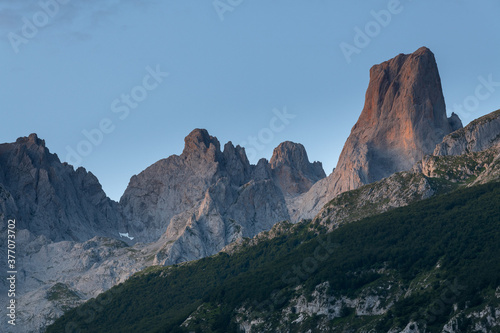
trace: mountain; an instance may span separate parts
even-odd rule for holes
[[[149,268],[80,307],[69,311],[47,329],[47,333],[59,332],[69,325],[80,332],[351,332],[403,332],[407,333],[442,332],[455,333],[480,332],[496,332],[500,327],[500,306],[499,255],[500,217],[497,209],[500,202],[500,183],[494,182],[459,190],[345,225],[328,233],[318,224],[313,222],[300,223],[286,233],[241,248],[231,254],[223,253],[182,265]]]
[[[370,70],[370,79],[365,98],[365,105],[344,146],[335,169],[328,178],[317,184],[300,200],[294,220],[313,217],[325,203],[340,193],[380,180],[396,172],[410,170],[414,164],[427,154],[431,154],[446,135],[462,127],[462,123],[456,114],[447,119],[440,77],[434,55],[428,48],[423,47],[411,54],[401,54],[390,60],[374,66]]]
[[[500,111],[495,111],[472,122],[464,128],[459,129],[444,137],[442,142],[437,145],[433,153],[425,156],[413,166],[410,170],[396,173],[379,181],[340,194],[323,206],[315,220],[331,228],[337,227],[341,224],[354,221],[395,208],[405,206],[413,202],[429,198],[433,196],[450,192],[460,187],[476,185],[498,180],[500,176],[500,143],[498,139],[500,128],[496,129],[494,127],[500,120]],[[462,142],[459,138],[468,138],[477,148],[459,150],[449,142]],[[443,154],[441,146],[451,147],[455,154]]]
[[[370,71],[370,80],[365,99],[365,105],[357,122],[352,129],[340,156],[336,171],[338,180],[335,187],[339,193],[382,179],[396,172],[408,170],[425,155],[433,152],[437,144],[441,142],[444,136],[462,127],[457,115],[453,114],[450,118],[446,118],[446,111],[439,73],[433,53],[428,48],[421,48],[409,55],[401,54],[390,60],[372,67]]]
[[[25,310],[20,313],[19,328],[27,332],[38,332],[67,310],[126,280],[131,274],[154,264],[169,264],[197,259],[216,253],[238,238],[251,237],[272,227],[275,222],[289,219],[285,198],[307,191],[316,180],[325,176],[320,162],[309,163],[304,146],[290,142],[284,143],[276,150],[271,163],[263,159],[256,165],[250,165],[243,148],[228,142],[222,152],[218,141],[205,130],[197,129],[186,136],[184,153],[160,161],[133,177],[119,204],[107,198],[95,176],[83,168],[74,169],[49,151],[44,142],[34,134],[0,146],[0,216],[4,219],[15,218],[17,223],[18,262],[22,263],[19,270],[17,285],[23,292],[17,303]],[[0,282],[0,291],[7,293],[7,280]],[[119,233],[129,233],[135,240],[121,237]],[[6,247],[1,246],[0,253],[6,254]]]
[[[85,241],[96,236],[116,237],[127,228],[126,223],[118,203],[112,201],[105,194],[97,178],[91,173],[82,168],[75,170],[69,165],[60,161],[57,155],[51,153],[45,146],[45,141],[38,138],[36,134],[32,134],[27,137],[22,137],[13,143],[0,144],[0,215],[2,219],[9,218],[16,218],[16,228],[21,229],[26,229],[36,236],[42,235],[52,241]],[[7,226],[2,224],[2,230]]]
[[[345,146],[335,171],[326,178],[320,162],[310,163],[305,149],[301,144],[286,141],[277,146],[270,160],[262,159],[255,165],[250,164],[243,148],[228,142],[223,146],[204,129],[195,129],[186,138],[183,152],[158,161],[132,178],[119,204],[106,197],[97,179],[83,168],[74,169],[49,152],[44,142],[34,135],[0,146],[0,217],[18,219],[19,263],[18,288],[23,291],[18,300],[20,329],[27,332],[42,332],[45,327],[70,309],[125,281],[133,274],[151,266],[169,266],[164,270],[158,267],[150,268],[144,273],[157,272],[185,289],[172,298],[180,297],[175,317],[171,317],[163,303],[153,310],[161,314],[161,319],[144,316],[145,320],[163,325],[167,320],[178,331],[181,323],[173,321],[193,317],[181,327],[198,327],[198,321],[225,322],[247,329],[268,319],[246,320],[247,303],[241,310],[241,320],[232,318],[220,297],[214,304],[212,299],[199,299],[200,289],[223,293],[242,292],[240,284],[265,296],[268,291],[239,278],[236,284],[226,284],[225,280],[247,271],[261,279],[262,284],[272,284],[266,279],[282,269],[279,260],[290,263],[294,271],[299,263],[288,260],[307,259],[308,252],[294,249],[315,239],[322,233],[337,233],[348,225],[360,223],[366,218],[433,197],[445,201],[440,195],[454,196],[466,188],[498,181],[500,174],[500,145],[498,141],[498,111],[474,121],[464,128],[456,115],[446,118],[438,73],[433,54],[424,47],[411,55],[401,55],[372,69],[365,107]],[[334,303],[332,309],[316,297],[325,291],[319,287],[315,294],[302,294],[298,285],[297,305],[286,309],[298,313],[286,318],[297,323],[287,323],[302,332],[311,318],[331,311],[330,320],[342,313],[347,317],[356,303],[362,308],[358,314],[383,315],[402,295],[397,294],[384,305],[376,305],[378,298],[366,292],[367,298],[344,294],[341,302],[328,298]],[[148,280],[141,280],[140,288],[133,294],[149,293]],[[151,292],[168,299],[169,289],[156,289]],[[208,277],[195,282],[195,289],[186,275]],[[396,274],[383,277],[404,285]],[[226,261],[227,254],[235,258],[245,258],[240,262]],[[107,310],[109,298],[95,309]],[[0,293],[7,289],[7,281],[0,282]],[[357,270],[346,274],[356,282]],[[127,233],[135,239],[122,238],[119,233]],[[213,314],[212,309],[220,305],[220,312]],[[490,207],[496,208],[495,198],[491,200]],[[352,250],[355,255],[371,254]],[[304,217],[312,220],[297,224]],[[6,248],[0,246],[0,252],[5,255]],[[221,275],[212,280],[214,271]],[[205,323],[200,326],[202,331],[207,331]],[[192,300],[200,307],[194,310]],[[380,221],[376,228],[384,228]]]
[[[171,304],[157,305],[159,318],[141,317],[131,327],[148,330],[147,322],[156,323],[157,327],[169,327],[169,331],[228,331],[227,327],[220,329],[212,328],[228,323],[246,331],[275,331],[280,327],[294,327],[300,330],[328,325],[341,325],[347,321],[358,327],[377,327],[377,332],[388,332],[391,326],[397,325],[406,332],[425,332],[416,324],[436,316],[428,309],[446,286],[454,283],[452,274],[445,275],[434,262],[428,267],[438,267],[421,273],[411,280],[400,280],[399,273],[388,271],[376,282],[362,278],[359,292],[323,297],[328,286],[326,281],[307,282],[316,274],[309,275],[304,263],[314,256],[316,248],[310,247],[311,254],[296,246],[313,242],[318,237],[316,233],[333,232],[349,223],[364,237],[371,237],[381,228],[381,240],[389,234],[384,228],[389,219],[386,214],[376,218],[377,224],[361,220],[395,208],[415,204],[419,201],[434,197],[427,205],[439,202],[434,210],[420,206],[411,206],[414,217],[406,212],[398,213],[399,226],[392,224],[387,228],[392,233],[409,220],[416,221],[411,229],[405,229],[407,246],[413,251],[422,247],[421,239],[434,238],[420,234],[425,230],[439,239],[450,239],[432,228],[430,223],[443,222],[441,213],[466,202],[468,206],[459,211],[452,210],[451,227],[438,229],[456,237],[459,229],[466,236],[465,224],[454,224],[460,218],[464,223],[481,211],[488,212],[488,217],[481,215],[475,228],[486,238],[497,229],[483,229],[489,225],[495,226],[500,222],[496,210],[498,198],[485,196],[475,200],[476,184],[488,183],[492,186],[500,180],[500,145],[491,140],[482,151],[449,156],[427,155],[409,171],[399,172],[381,180],[338,195],[325,206],[313,221],[298,224],[278,223],[268,232],[263,232],[251,239],[242,237],[228,246],[219,254],[200,261],[167,267],[165,271],[152,267],[126,283],[110,290],[110,294],[97,297],[97,304],[89,305],[99,309],[103,299],[122,304],[124,298],[132,301],[129,290],[141,290],[141,297],[146,297],[152,289],[156,295],[160,289],[161,300],[172,300]],[[271,306],[265,311],[254,308],[256,303],[242,290],[251,290],[260,295],[271,294],[269,290],[260,290],[265,282],[249,286],[247,280],[260,281],[276,271],[286,272],[278,263],[294,258],[289,264],[290,269],[306,279],[284,309],[266,301],[258,306]],[[476,299],[450,316],[442,316],[429,324],[451,327],[475,324],[487,330],[496,325],[494,311],[489,310],[496,302],[489,297]],[[224,306],[230,290],[248,300],[242,308],[238,305]],[[409,289],[418,290],[415,286],[420,286],[427,292],[422,299],[413,292],[401,299],[401,292]],[[133,249],[117,247],[117,251],[149,256],[145,248]],[[427,276],[440,279],[441,289],[428,289]],[[375,246],[349,233],[343,243],[348,245],[355,239],[364,246]],[[116,322],[128,322],[113,313],[106,330],[116,329]],[[475,279],[477,265],[484,264],[482,259],[469,265],[473,271],[462,273]],[[219,294],[215,301],[221,311],[215,310],[211,298],[203,292]],[[96,327],[107,322],[100,313],[89,312],[93,315],[99,318]],[[408,311],[421,313],[421,318],[414,318],[407,315]],[[417,302],[413,310],[400,310],[408,307],[408,302]],[[462,300],[472,299],[475,292],[462,295]],[[388,286],[393,291],[382,295],[379,291]],[[420,213],[430,216],[422,226]],[[116,306],[105,307],[104,318]],[[127,264],[127,258],[118,256],[118,263]],[[497,112],[493,112],[482,119],[494,119]],[[64,295],[57,301],[66,304],[68,298]],[[412,232],[420,235],[413,245]],[[225,281],[240,274],[235,283]],[[466,126],[465,131],[476,131],[474,126]],[[175,281],[175,287],[168,287],[169,281]],[[119,305],[116,311],[129,311]],[[459,189],[472,186],[471,192]],[[345,253],[358,253],[353,248]],[[109,267],[105,260],[100,266]],[[347,273],[350,279],[356,273]],[[372,253],[367,250],[358,255]],[[82,323],[76,318],[75,325]],[[482,223],[491,218],[491,223]],[[330,265],[322,263],[321,268]],[[468,212],[472,206],[476,210]],[[393,310],[398,313],[394,318]],[[143,262],[143,266],[152,264]],[[493,268],[485,264],[488,270]],[[147,296],[150,301],[154,296]]]
[[[320,162],[310,163],[303,145],[287,142],[282,143],[275,149],[270,163],[264,159],[260,160],[257,165],[250,165],[243,148],[228,142],[221,151],[219,141],[203,129],[195,129],[185,139],[185,148],[180,156],[175,155],[157,162],[136,176],[132,177],[128,186],[120,201],[126,216],[131,223],[129,233],[141,242],[154,242],[159,249],[156,258],[156,263],[169,264],[196,259],[216,253],[228,244],[241,237],[251,237],[265,230],[269,230],[276,222],[290,219],[286,199],[306,192],[318,180],[325,176]]]
[[[310,163],[305,149],[303,145],[287,141],[282,143],[273,151],[273,155],[270,161],[270,166],[273,178],[285,196],[295,196],[308,191],[314,183],[326,177],[321,162]]]
[[[31,324],[25,327],[28,332],[37,332],[40,324],[42,328],[66,311],[118,283],[123,282],[133,273],[158,262],[157,255],[164,243],[160,241],[147,245],[136,244],[132,248],[121,242],[99,238],[92,239],[84,243],[49,242],[39,237],[30,242],[29,252],[23,260],[28,279],[22,281],[27,293],[19,302],[30,313],[39,314],[26,320]],[[314,224],[331,231],[347,223],[357,221],[370,216],[441,194],[453,191],[460,187],[500,180],[500,145],[491,142],[484,151],[467,153],[462,155],[439,156],[431,155],[426,156],[409,171],[397,173],[381,180],[341,194],[326,204],[314,220]],[[292,236],[305,228],[303,224],[278,223],[268,232],[262,232],[254,238],[241,238],[222,249],[226,253],[234,253],[242,250],[247,251],[249,245],[257,246],[252,255],[261,251],[259,243],[279,237],[285,237],[291,244],[304,242]],[[262,160],[259,174],[272,177],[269,164]],[[58,257],[48,268],[45,263],[52,257]],[[493,112],[482,119],[494,119],[497,112]],[[467,131],[478,127],[466,126],[464,136],[470,136]],[[279,153],[274,153],[271,161],[279,160]],[[239,267],[232,267],[232,271],[238,271]],[[316,307],[323,312],[326,307]],[[333,312],[341,309],[334,306]],[[482,140],[480,134],[477,139]],[[67,272],[61,275],[61,271]]]
[[[441,143],[437,145],[434,151],[434,155],[440,156],[451,155],[460,155],[471,152],[476,152],[481,151],[495,144],[500,143],[500,109],[473,121],[464,128],[447,135]]]

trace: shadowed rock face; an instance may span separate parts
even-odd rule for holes
[[[424,47],[409,55],[401,54],[390,60],[372,67],[370,71],[370,80],[365,99],[365,104],[360,116],[342,150],[336,169],[328,178],[317,183],[296,205],[294,220],[315,215],[323,205],[338,194],[387,177],[396,172],[410,170],[415,163],[434,151],[437,144],[441,142],[444,136],[462,127],[462,123],[456,114],[447,119],[440,77],[433,53]]]
[[[65,163],[61,163],[57,155],[51,154],[45,146],[45,141],[38,138],[36,134],[32,134],[28,137],[21,137],[14,143],[0,144],[0,215],[4,218],[16,218],[17,229],[27,229],[36,236],[42,235],[53,241],[71,240],[84,241],[96,236],[118,237],[118,232],[125,232],[126,226],[119,205],[108,198],[94,175],[83,168],[79,168],[75,171],[72,166]]]
[[[290,196],[294,196],[308,191],[312,185],[322,178],[326,177],[321,162],[310,163],[305,149],[303,145],[288,141],[282,143],[274,150],[273,155],[270,161],[270,165],[273,172],[273,177],[284,194]]]

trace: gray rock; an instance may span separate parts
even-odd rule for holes
[[[97,179],[94,175],[83,168],[79,168],[75,171],[72,166],[65,163],[61,163],[57,155],[51,154],[45,146],[45,141],[38,138],[35,133],[29,136],[20,138],[14,143],[0,144],[0,216],[16,219],[18,229],[26,229],[36,236],[43,235],[53,241],[71,240],[84,241],[96,236],[118,237],[118,233],[126,230],[126,224],[118,204],[107,197]]]
[[[287,141],[280,144],[274,151],[270,163],[274,179],[284,194],[288,196],[294,196],[308,191],[314,183],[321,179],[326,177],[321,162],[310,163],[305,149],[303,145]]]
[[[250,165],[243,148],[227,143],[221,152],[218,140],[203,129],[196,129],[186,137],[183,153],[179,156],[173,156],[155,163],[137,176],[132,177],[131,181],[120,202],[131,223],[132,233],[141,242],[154,242],[158,250],[155,261],[159,264],[171,264],[196,259],[216,253],[239,237],[252,237],[260,232],[268,230],[277,222],[290,219],[287,199],[307,191],[318,180],[325,176],[320,162],[310,163],[303,145],[288,142],[282,143],[274,152],[270,163],[262,158],[257,165]]]
[[[476,152],[484,150],[500,142],[500,109],[473,121],[464,128],[459,129],[444,137],[443,141],[437,145],[432,155],[440,156],[451,155],[460,155],[472,152]]]
[[[52,242],[42,235],[36,237],[27,230],[18,230],[16,239],[19,251],[16,259],[18,263],[17,286],[18,294],[16,298],[18,307],[16,332],[44,332],[46,327],[66,311],[96,296],[117,284],[123,282],[133,274],[152,264],[153,256],[144,246],[138,245],[131,247],[122,241],[101,237],[95,237],[84,242],[66,241]],[[4,320],[0,324],[0,331],[9,332],[10,328]]]

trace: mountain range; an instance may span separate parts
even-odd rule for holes
[[[42,332],[65,312],[77,317],[71,309],[122,283],[134,283],[130,276],[150,276],[141,270],[170,277],[169,269],[152,270],[151,267],[192,267],[185,263],[216,255],[243,256],[266,244],[280,247],[272,239],[296,239],[286,252],[320,234],[333,232],[350,222],[358,221],[429,198],[462,193],[463,189],[494,184],[500,178],[500,111],[495,111],[464,126],[456,113],[448,117],[434,53],[424,47],[411,54],[401,54],[390,60],[372,67],[364,107],[345,144],[336,167],[330,175],[326,175],[320,162],[310,162],[304,145],[287,141],[276,147],[270,160],[262,159],[255,165],[250,164],[243,148],[228,142],[221,148],[220,142],[205,129],[194,129],[186,138],[183,152],[158,161],[131,179],[119,202],[110,201],[93,173],[60,161],[36,134],[0,145],[0,216],[3,220],[16,218],[19,249],[19,290],[23,291],[19,299],[19,324],[23,332]],[[333,311],[326,319],[344,318],[355,309],[356,316],[385,316],[404,294],[400,292],[384,305],[376,305],[373,297],[357,297],[367,304],[363,310],[344,299],[338,307],[338,296],[333,310],[321,302],[312,305],[308,297],[315,297],[326,280],[318,283],[293,314],[290,321],[324,315],[324,311]],[[190,299],[176,317],[164,325],[173,325],[181,331],[190,329],[189,318],[205,318],[199,311],[210,313],[222,300],[214,295],[212,300]],[[261,331],[263,317],[250,320],[236,318],[234,314],[247,312],[248,304],[227,302],[227,306],[239,306],[238,310],[223,318],[245,332],[276,331],[276,325]],[[403,326],[408,323],[387,323],[387,332],[396,327],[414,333]],[[66,315],[50,329],[73,322]],[[494,188],[489,188],[491,200],[499,200]],[[320,331],[321,321],[315,322],[311,331]],[[200,324],[192,326],[205,332],[208,328]],[[487,216],[498,224],[498,216]],[[0,287],[6,291],[7,282],[3,281]],[[8,227],[2,223],[2,233]],[[298,331],[306,328],[300,324]]]

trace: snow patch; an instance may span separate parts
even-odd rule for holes
[[[126,233],[119,233],[120,238],[121,237],[125,237],[131,239],[129,240],[133,240],[135,238],[128,235],[130,234]]]

